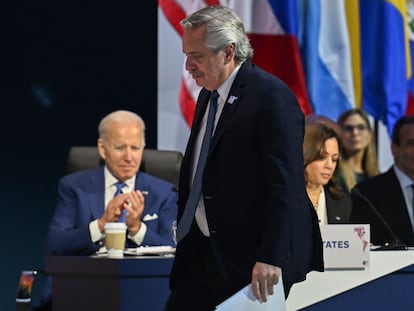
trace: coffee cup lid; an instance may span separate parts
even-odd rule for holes
[[[126,223],[120,222],[109,222],[105,224],[104,229],[125,229],[127,228],[125,224]]]

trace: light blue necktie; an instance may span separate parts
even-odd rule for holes
[[[210,97],[210,104],[204,137],[202,143],[198,162],[196,171],[190,193],[181,219],[177,229],[177,241],[180,241],[189,231],[193,222],[195,211],[199,201],[201,195],[202,189],[202,179],[205,165],[208,154],[210,143],[213,131],[214,125],[215,114],[217,109],[217,102],[219,95],[217,91],[213,91]]]
[[[116,190],[114,194],[114,197],[118,196],[118,195],[123,193],[122,189],[127,185],[123,182],[118,182],[116,183],[115,184]],[[124,209],[121,214],[118,220],[118,222],[125,222],[126,214],[127,210],[125,209]]]

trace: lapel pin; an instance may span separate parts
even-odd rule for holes
[[[229,105],[230,104],[233,104],[237,99],[237,97],[232,95],[231,95],[228,100]]]

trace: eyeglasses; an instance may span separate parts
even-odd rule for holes
[[[360,132],[364,131],[368,129],[368,126],[361,124],[357,125],[354,125],[356,126],[350,125],[346,125],[341,128],[346,132],[351,133],[353,133],[355,129],[356,130],[359,132]]]

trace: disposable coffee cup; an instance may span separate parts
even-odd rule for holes
[[[123,258],[124,254],[124,250],[126,238],[126,230],[127,228],[125,224],[126,223],[116,222],[105,223],[104,229],[105,231],[105,246],[107,250],[108,254],[108,258]]]

